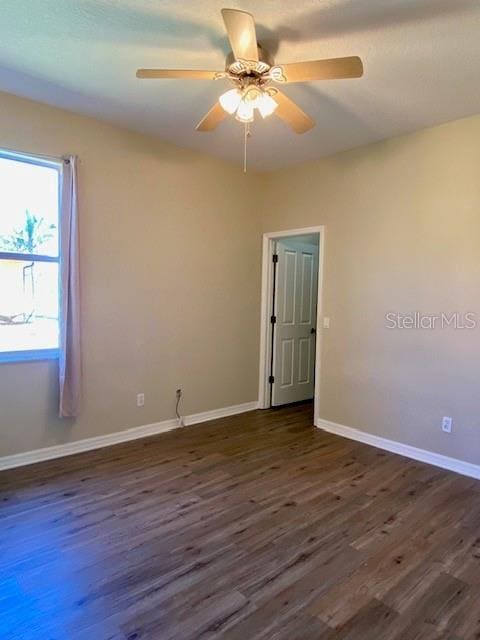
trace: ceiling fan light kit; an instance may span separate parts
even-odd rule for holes
[[[238,121],[251,123],[254,119],[254,110],[257,109],[262,117],[265,118],[274,113],[278,105],[271,96],[269,91],[261,88],[251,83],[247,88],[240,90],[239,88],[229,90],[220,96],[219,101],[221,106],[227,113],[231,115],[235,114],[235,117]]]
[[[269,53],[257,42],[254,17],[249,13],[234,9],[222,9],[221,12],[232,49],[226,60],[225,71],[153,69],[138,69],[137,77],[143,79],[191,79],[208,80],[229,79],[235,86],[221,95],[218,101],[202,119],[195,129],[201,132],[213,131],[229,114],[245,125],[244,170],[246,169],[246,141],[250,134],[249,126],[254,120],[256,109],[264,119],[274,113],[287,124],[296,133],[305,133],[316,125],[314,120],[309,116],[290,98],[276,87],[268,86],[272,82],[282,84],[320,80],[358,78],[363,75],[363,65],[361,59],[356,56],[293,63],[281,65],[275,64]]]

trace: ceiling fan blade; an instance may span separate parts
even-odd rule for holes
[[[322,60],[301,62],[279,65],[283,71],[286,83],[319,80],[357,78],[363,76],[363,64],[361,60],[358,56],[349,56],[351,57],[335,58]]]
[[[182,70],[170,69],[138,69],[136,73],[136,77],[142,79],[185,79],[208,80],[214,80],[220,72],[200,70],[188,70],[180,69]]]
[[[304,133],[315,126],[314,120],[307,115],[297,104],[282,92],[277,89],[275,94],[271,93],[271,97],[277,102],[278,106],[274,113],[290,126],[296,133]]]
[[[258,53],[257,42],[254,18],[250,13],[234,9],[221,9],[222,15],[233,52],[236,60],[258,61]]]
[[[199,123],[196,127],[196,130],[202,132],[209,132],[215,129],[223,120],[227,114],[218,101],[208,112]]]

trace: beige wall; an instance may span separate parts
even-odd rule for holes
[[[0,364],[0,456],[116,431],[170,418],[174,415],[175,389],[180,386],[184,389],[183,413],[189,414],[257,399],[260,218],[253,199],[259,183],[254,175],[244,176],[240,168],[96,121],[4,94],[0,94],[0,147],[52,155],[75,153],[80,157],[79,182],[83,310],[84,402],[81,418],[74,422],[57,419],[56,362]],[[136,392],[146,393],[145,408],[136,408]]]
[[[275,173],[266,178],[262,230],[271,231],[326,224],[324,313],[331,318],[331,329],[323,331],[323,351],[320,408],[322,418],[480,465],[480,329],[464,331],[449,329],[431,331],[387,330],[384,317],[387,312],[480,312],[480,117],[473,117]],[[443,434],[439,426],[443,415],[454,417],[454,432],[450,435]]]

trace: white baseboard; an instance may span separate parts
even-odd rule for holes
[[[480,479],[480,466],[436,453],[418,448],[392,440],[371,434],[357,429],[321,419],[318,420],[315,426],[328,432],[357,441],[394,453],[419,461],[449,470],[476,479]]]
[[[189,415],[184,418],[185,425],[188,426],[204,422],[234,415],[258,409],[259,405],[259,401],[255,401],[237,405],[233,405],[229,407],[222,408]]]
[[[97,449],[166,432],[180,427],[176,419],[170,419],[164,421],[132,428],[106,435],[81,440],[18,454],[0,457],[0,471],[8,469],[27,465]],[[234,415],[258,409],[258,401],[240,404],[195,414],[184,416],[185,427],[220,418]]]

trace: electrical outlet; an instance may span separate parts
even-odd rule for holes
[[[143,407],[145,403],[145,397],[144,393],[140,393],[138,394],[137,395],[137,407]]]
[[[451,433],[452,429],[453,421],[451,417],[443,417],[442,422],[442,431],[443,431],[447,433]]]
[[[182,392],[181,388],[180,388],[176,390],[176,398],[179,399],[182,397]]]

